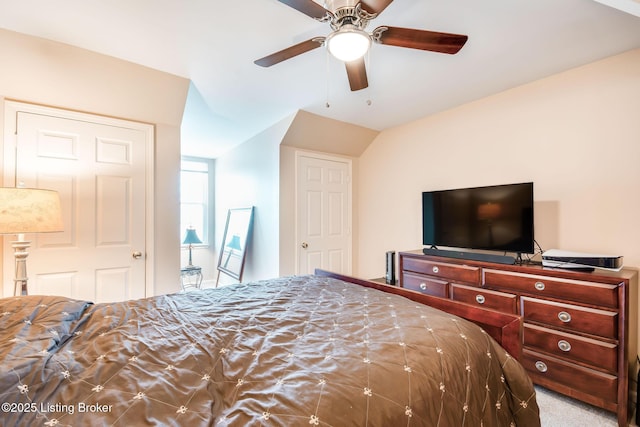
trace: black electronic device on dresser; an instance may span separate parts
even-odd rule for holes
[[[387,251],[386,254],[386,260],[385,258],[386,264],[385,283],[387,284],[396,285],[396,270],[395,263],[396,263],[395,259],[396,255],[395,251]]]
[[[627,426],[630,414],[629,395],[630,377],[636,376],[638,307],[638,272],[634,269],[623,269],[619,271],[597,270],[590,272],[550,268],[539,265],[507,265],[489,262],[423,255],[422,250],[400,253],[398,266],[399,286],[442,298],[446,298],[522,316],[523,324],[521,362],[535,383],[569,396],[617,413],[619,426]]]

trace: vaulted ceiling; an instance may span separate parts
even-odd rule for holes
[[[208,0],[68,0],[61,2],[46,0],[0,0],[0,27],[73,45],[188,78],[192,81],[184,123],[184,149],[186,153],[215,157],[297,111],[301,110],[376,130],[382,130],[477,99],[531,81],[640,46],[640,4],[635,0],[446,0],[394,0],[367,29],[386,25],[469,35],[469,40],[458,54],[452,55],[374,44],[366,58],[369,87],[356,92],[350,91],[343,64],[329,56],[322,47],[268,68],[257,67],[253,61],[299,42],[330,33],[329,24],[318,22],[277,0],[212,1]]]

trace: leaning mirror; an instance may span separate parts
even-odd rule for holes
[[[247,245],[251,232],[253,216],[253,207],[232,209],[228,211],[224,233],[221,247],[219,253],[218,268],[218,277],[216,281],[217,286],[219,278],[221,272],[236,279],[241,282],[245,263]]]

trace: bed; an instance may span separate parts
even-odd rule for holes
[[[445,300],[431,299],[402,289],[318,271],[315,275],[288,277],[110,304],[98,304],[53,296],[28,296],[0,299],[0,424],[16,426],[152,425],[179,426],[540,426],[533,384],[517,360],[521,322],[517,316],[504,315]],[[451,312],[483,324],[484,330]],[[448,313],[424,304],[441,305]]]

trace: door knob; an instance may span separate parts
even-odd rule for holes
[[[307,249],[308,248],[308,244],[307,242],[303,242],[301,245],[301,246],[303,249]]]
[[[142,257],[142,252],[138,251],[134,251],[132,254],[132,256],[134,259],[138,259]]]

